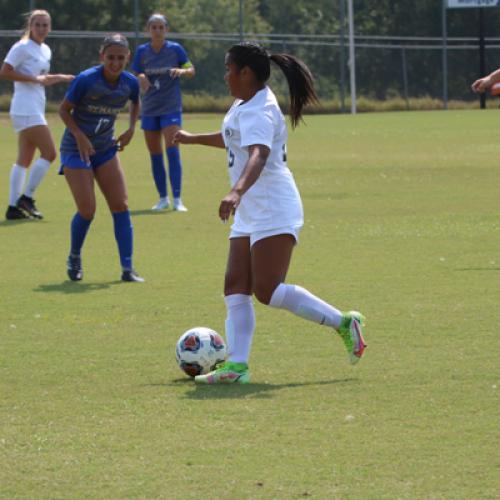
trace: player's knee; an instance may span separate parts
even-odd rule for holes
[[[50,163],[54,162],[57,157],[57,153],[55,149],[54,148],[50,148],[41,152],[41,157],[46,160]]]
[[[269,305],[275,287],[271,286],[267,284],[260,284],[262,285],[257,284],[254,288],[254,294],[259,302],[265,305]]]
[[[95,207],[86,207],[82,209],[77,210],[79,214],[83,219],[87,220],[91,220],[94,218],[95,212]]]
[[[117,201],[113,202],[110,206],[110,209],[112,213],[124,212],[128,210],[129,209],[127,200],[119,200],[121,201]]]
[[[232,273],[226,273],[224,283],[224,295],[226,296],[236,294],[240,294],[251,295],[251,288],[249,283],[240,276],[238,276]]]

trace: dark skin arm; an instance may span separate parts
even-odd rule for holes
[[[179,144],[194,144],[203,145],[221,148],[225,148],[225,146],[221,132],[198,134],[192,134],[184,130],[180,130],[175,133],[172,142],[174,145]]]
[[[229,193],[222,199],[219,208],[219,216],[223,222],[226,222],[230,216],[234,214],[244,194],[258,179],[261,174],[271,150],[267,146],[261,145],[253,145],[249,147],[249,158],[240,177]]]

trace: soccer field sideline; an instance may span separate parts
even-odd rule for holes
[[[354,370],[348,365],[341,342],[326,330],[257,303],[257,327],[251,360],[253,384],[238,387],[196,388],[175,365],[174,345],[181,332],[199,324],[223,332],[225,310],[221,294],[229,228],[217,220],[218,202],[228,189],[224,151],[183,147],[185,203],[190,212],[153,214],[149,210],[156,200],[141,130],[121,157],[126,174],[136,239],[136,266],[148,281],[143,285],[120,284],[118,258],[110,219],[102,197],[84,251],[85,280],[79,284],[66,281],[65,268],[73,203],[55,162],[36,199],[47,218],[23,223],[0,222],[2,295],[0,373],[1,427],[0,497],[73,498],[77,497],[242,498],[494,498],[498,496],[498,414],[499,406],[498,335],[500,284],[498,163],[500,144],[496,110],[305,117],[306,125],[289,134],[288,159],[304,201],[306,221],[288,279],[347,309],[359,307],[368,317],[366,356]],[[6,114],[0,116],[0,156],[5,182],[0,183],[0,197],[7,201],[8,171],[15,158],[15,137]],[[185,115],[184,127],[192,131],[218,130],[220,115]],[[63,129],[57,116],[48,117],[57,141]]]

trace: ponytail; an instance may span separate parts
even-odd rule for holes
[[[232,61],[240,70],[246,66],[250,68],[259,82],[265,83],[270,78],[270,61],[273,61],[282,71],[287,79],[290,95],[290,111],[292,126],[294,129],[302,118],[302,112],[305,105],[318,102],[318,97],[314,88],[314,79],[309,69],[303,61],[289,54],[277,54],[269,55],[265,49],[257,43],[249,42],[243,42],[230,48],[228,53]]]
[[[294,129],[302,118],[302,113],[303,109],[306,105],[319,102],[314,86],[314,79],[309,69],[305,63],[299,59],[289,54],[274,54],[269,57],[283,72],[287,80],[290,96],[290,111],[292,126]]]

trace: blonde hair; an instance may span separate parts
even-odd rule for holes
[[[40,16],[44,16],[48,17],[51,22],[51,17],[48,11],[41,9],[36,9],[25,14],[24,16],[26,20],[23,30],[23,35],[21,36],[21,40],[26,40],[30,38],[31,26],[34,18]]]

